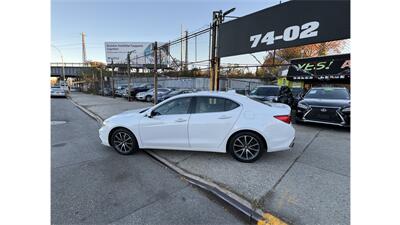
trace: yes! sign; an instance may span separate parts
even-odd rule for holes
[[[288,2],[277,5],[231,21],[221,24],[218,33],[218,53],[219,57],[223,57],[250,53],[292,47],[309,44],[350,38],[350,0],[321,1],[299,0],[293,0]]]

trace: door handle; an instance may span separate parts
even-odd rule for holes
[[[187,119],[180,118],[174,121],[177,122],[185,122],[186,120]]]
[[[218,118],[219,119],[228,119],[232,117],[233,116],[223,115]]]

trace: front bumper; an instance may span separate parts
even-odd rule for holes
[[[336,107],[327,107],[311,106],[311,107],[307,109],[299,108],[296,109],[296,119],[297,121],[313,123],[325,124],[339,126],[345,127],[349,127],[350,125],[350,113],[347,114],[340,111],[340,108]],[[315,112],[316,111],[320,110],[322,108],[330,110],[331,110],[329,117],[324,118],[321,116],[316,115]],[[322,111],[321,114],[323,114]]]
[[[136,96],[136,99],[139,100],[145,100],[145,96]]]
[[[106,146],[110,146],[110,144],[108,140],[110,129],[106,126],[102,126],[99,130],[99,137],[101,141],[102,144]]]

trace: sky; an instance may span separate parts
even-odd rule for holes
[[[87,59],[97,61],[105,62],[105,51],[104,42],[111,41],[165,42],[179,38],[181,31],[181,26],[190,32],[204,28],[211,23],[212,11],[219,10],[227,10],[235,6],[236,10],[229,15],[240,17],[280,3],[280,0],[213,0],[185,0],[146,0],[74,0],[52,0],[51,5],[51,62],[61,62],[60,54],[56,48],[60,50],[64,58],[64,62],[82,62],[81,33],[86,32]],[[203,37],[199,37],[197,50],[200,60],[208,58],[208,35]],[[232,58],[230,62],[235,63],[258,63],[250,55]],[[193,60],[194,43],[189,43],[189,61]],[[262,59],[261,55],[256,54],[257,58]]]

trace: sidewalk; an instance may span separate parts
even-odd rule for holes
[[[266,154],[259,160],[250,164],[241,163],[235,160],[228,154],[215,153],[155,150],[149,151],[161,161],[167,163],[176,171],[190,178],[203,181],[212,186],[217,188],[236,200],[258,212],[271,212],[294,224],[350,224],[350,134],[347,130],[325,127],[302,125],[295,125],[296,133],[296,140],[293,150]],[[127,110],[147,107],[152,104],[139,102],[129,102],[124,99],[98,96],[72,92],[70,96],[72,101],[104,119],[116,114]]]

